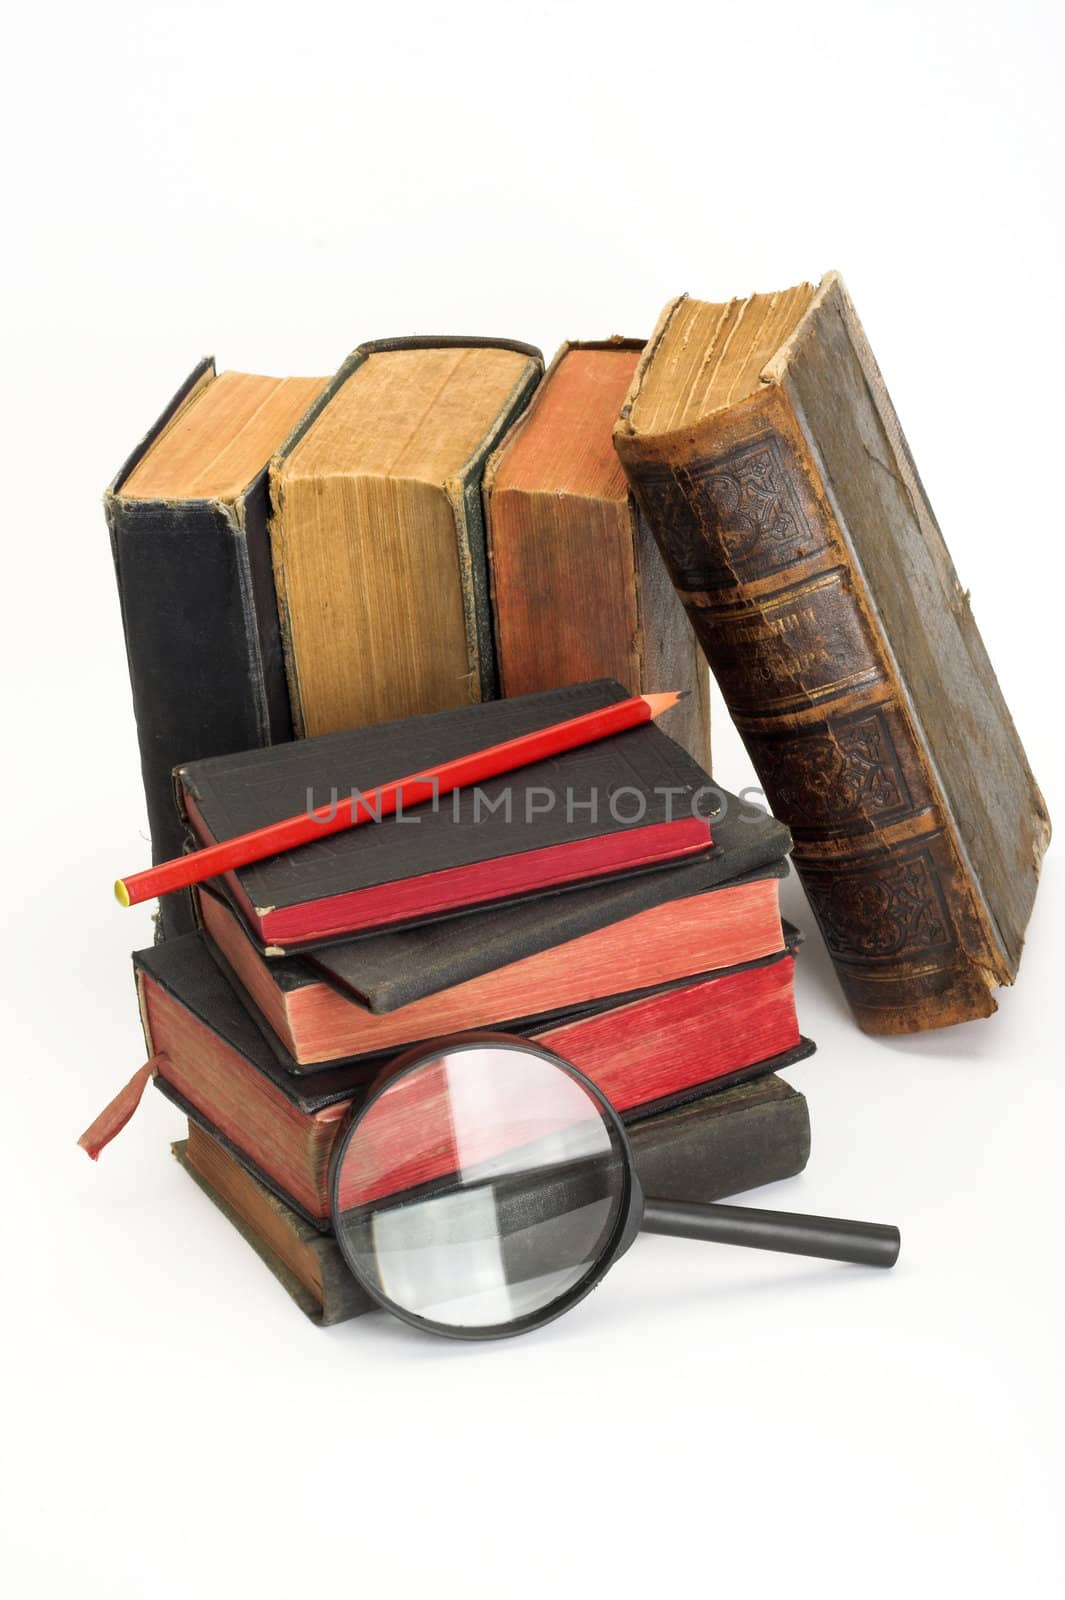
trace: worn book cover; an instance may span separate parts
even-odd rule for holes
[[[791,846],[789,831],[763,810],[716,785],[706,810],[713,845],[707,854],[650,872],[641,872],[450,919],[308,950],[306,960],[331,982],[362,1000],[372,1012],[388,1012],[440,991],[467,982],[668,903],[704,895],[763,873],[782,878],[787,874],[786,856]],[[715,901],[706,902],[707,916],[714,916]]]
[[[994,987],[1015,980],[1049,830],[1048,815],[866,338],[839,275],[829,274],[820,284],[716,306],[682,297],[667,307],[638,369],[614,435],[617,450],[775,812],[794,834],[793,858],[857,1020],[870,1033],[903,1033],[986,1016],[995,1010]]]
[[[361,1002],[373,1014],[386,1014],[535,956],[673,902],[687,900],[764,875],[785,877],[791,840],[787,829],[760,807],[715,785],[707,808],[713,843],[707,854],[650,872],[643,872],[436,921],[372,933],[271,962],[275,981],[290,992],[321,979]],[[219,913],[220,893],[208,882],[196,891],[202,907],[199,920],[219,943],[218,928],[236,917],[235,911]],[[707,902],[706,911],[712,919],[719,902]]]
[[[378,1056],[296,1076],[294,1063],[285,1067],[207,949],[202,935],[188,935],[134,955],[141,1015],[149,1057],[159,1057],[154,1085],[252,1165],[262,1178],[311,1221],[321,1224],[329,1211],[324,1187],[330,1152],[348,1111],[367,1091],[383,1061]],[[799,1035],[794,1006],[792,953],[786,952],[767,960],[667,986],[523,1030],[588,1074],[631,1121],[737,1081],[762,1075],[806,1056],[814,1048]]]
[[[210,357],[199,364],[116,476],[104,499],[120,598],[154,862],[180,855],[185,835],[174,805],[171,771],[181,762],[290,739],[292,732],[268,542],[266,468],[270,457],[324,385],[325,379],[272,379],[217,371]],[[160,901],[160,929],[163,934],[187,932],[194,924],[189,894],[183,890]]]
[[[774,956],[795,943],[795,931],[781,921],[777,880],[769,871],[729,886],[654,905],[631,916],[387,1012],[373,1013],[350,991],[329,981],[313,963],[295,957],[268,961],[257,951],[227,903],[206,892],[198,900],[209,947],[287,1069],[305,1073],[356,1057],[405,1048],[424,1039],[473,1028],[530,1027],[552,1017],[618,1003],[618,998]]]
[[[535,388],[544,368],[539,350],[520,342],[483,338],[421,336],[377,341],[357,347],[271,466],[271,541],[293,713],[298,733],[312,735],[491,699],[498,692],[489,605],[481,490],[484,461]]]
[[[532,400],[490,458],[485,472],[484,497],[501,694],[512,696],[605,676],[617,678],[632,695],[667,688],[686,691],[685,698],[662,719],[661,727],[704,767],[710,769],[709,686],[706,664],[652,536],[630,492],[612,444],[612,428],[642,352],[644,341],[619,338],[562,345]]]
[[[645,1193],[655,1199],[707,1203],[795,1175],[805,1169],[810,1149],[809,1112],[804,1096],[775,1074],[770,1074],[643,1120],[628,1128],[634,1159]],[[190,1120],[187,1138],[171,1145],[176,1159],[258,1254],[303,1312],[319,1326],[333,1325],[372,1310],[374,1306],[347,1269],[332,1233],[320,1231],[265,1186],[218,1141]]]
[[[647,723],[418,806],[411,812],[350,829],[225,875],[221,881],[255,937],[271,955],[391,924],[423,922],[468,907],[532,895],[599,877],[664,866],[683,856],[708,852],[712,837],[705,813],[713,809],[717,793],[707,774],[673,741]],[[485,703],[186,765],[178,770],[179,801],[201,843],[223,840],[381,784],[627,698],[618,684],[607,680],[514,699]]]

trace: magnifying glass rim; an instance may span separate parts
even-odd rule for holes
[[[465,1340],[499,1339],[535,1330],[571,1309],[595,1287],[629,1243],[643,1208],[643,1194],[636,1175],[630,1142],[620,1115],[596,1084],[568,1060],[537,1043],[512,1034],[474,1031],[437,1038],[415,1047],[388,1065],[375,1081],[365,1100],[350,1114],[332,1152],[329,1184],[330,1216],[338,1246],[349,1270],[374,1302],[403,1322],[427,1332]],[[506,1323],[461,1327],[422,1317],[387,1298],[362,1269],[354,1252],[348,1249],[338,1223],[340,1174],[344,1156],[361,1121],[397,1080],[411,1074],[439,1057],[487,1047],[535,1055],[563,1071],[589,1095],[613,1134],[623,1158],[625,1190],[609,1240],[586,1274],[559,1298],[538,1309]]]

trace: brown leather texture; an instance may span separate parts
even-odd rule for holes
[[[618,451],[773,809],[793,832],[795,863],[857,1021],[871,1034],[907,1033],[989,1015],[996,1009],[992,987],[1013,981],[1050,822],[958,586],[964,630],[951,637],[922,614],[918,585],[885,584],[875,593],[821,469],[825,459],[786,369],[744,401],[670,434],[640,435],[621,421],[614,437]],[[963,692],[953,707],[956,747],[947,752],[938,716],[922,714],[930,690],[905,680],[899,660],[914,661],[935,640],[943,684],[969,673],[989,710],[979,722]],[[958,583],[922,490],[920,502],[897,537],[908,566],[934,559],[947,587]],[[851,454],[833,442],[834,461],[849,460],[852,475],[894,470],[868,450],[871,423],[840,404],[833,420]],[[1010,824],[998,838],[967,801],[982,786]],[[837,278],[819,314],[854,317]],[[895,419],[886,395],[871,394],[869,417]],[[899,432],[897,483],[906,471],[919,484]],[[922,634],[911,649],[895,634]],[[886,628],[886,611],[898,618],[895,632]],[[953,796],[942,782],[949,763]]]

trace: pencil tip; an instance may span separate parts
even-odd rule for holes
[[[672,707],[683,697],[683,692],[671,691],[657,694],[646,694],[641,697],[649,706],[652,720]]]
[[[131,905],[129,893],[123,880],[115,880],[114,889],[115,896],[120,905],[127,908]]]

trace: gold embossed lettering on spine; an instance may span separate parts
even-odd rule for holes
[[[792,829],[796,865],[857,1020],[870,1033],[900,1033],[950,1024],[994,1012],[993,986],[1013,981],[1049,828],[1046,813],[865,339],[838,277],[832,275],[798,307],[798,316],[738,398],[720,395],[686,349],[671,354],[670,325],[681,301],[667,308],[630,393],[614,442],[776,815]],[[641,432],[639,394],[653,361],[673,361],[681,396],[667,412],[670,427]],[[769,323],[778,297],[703,309],[735,352],[745,314]],[[700,387],[704,413],[694,417],[684,397]],[[743,360],[730,355],[732,382]]]

